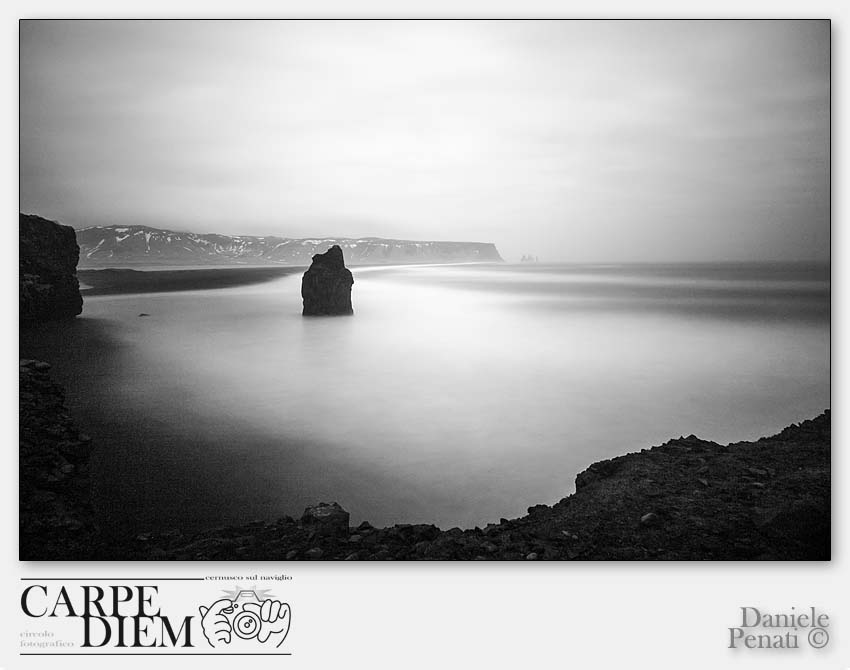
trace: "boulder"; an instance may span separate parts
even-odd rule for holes
[[[660,521],[659,516],[653,512],[649,512],[641,516],[640,521],[640,525],[648,527],[653,527],[659,525]]]
[[[79,253],[75,232],[72,228],[34,215],[20,214],[19,225],[19,312],[21,324],[71,318],[82,312],[82,301],[76,271]]]
[[[349,514],[337,502],[329,503],[322,502],[306,508],[301,518],[301,522],[305,529],[315,531],[318,535],[327,536],[347,537],[349,529]]]
[[[337,245],[333,245],[326,253],[313,255],[311,267],[303,274],[302,281],[303,316],[352,315],[351,289],[354,282],[352,274],[345,266],[342,249]]]

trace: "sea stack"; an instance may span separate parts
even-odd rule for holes
[[[324,254],[317,254],[312,257],[312,264],[302,277],[303,316],[352,315],[353,311],[351,300],[351,289],[354,282],[352,274],[345,266],[342,249],[337,245],[333,245]]]
[[[74,229],[34,215],[20,214],[19,227],[19,314],[21,323],[28,323],[71,318],[81,313],[83,303],[76,274],[79,252]]]

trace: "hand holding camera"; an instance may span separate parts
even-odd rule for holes
[[[255,636],[260,643],[264,643],[273,636],[272,644],[277,647],[285,638],[288,632],[290,623],[290,608],[288,604],[275,600],[265,600],[261,604],[248,602],[244,605],[242,614],[238,616],[234,622],[234,632],[245,640]]]
[[[261,644],[271,639],[273,646],[279,646],[288,634],[291,612],[288,604],[269,599],[261,602],[254,591],[241,591],[234,601],[222,598],[209,607],[200,606],[203,632],[211,647],[220,647],[231,643],[233,634],[244,640],[257,639]]]
[[[230,643],[231,639],[232,626],[228,615],[234,611],[230,600],[225,598],[217,601],[208,607],[202,606],[199,609],[202,619],[202,628],[204,635],[209,643],[213,647],[220,647]]]

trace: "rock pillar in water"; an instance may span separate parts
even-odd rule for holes
[[[302,277],[303,316],[348,315],[353,314],[351,299],[351,289],[354,282],[352,274],[344,265],[343,252],[337,244],[323,254],[317,254],[312,257],[312,264]]]

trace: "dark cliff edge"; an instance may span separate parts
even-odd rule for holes
[[[671,440],[659,446],[593,464],[576,477],[576,492],[553,505],[536,505],[524,516],[479,528],[442,530],[429,523],[376,528],[366,522],[351,528],[348,513],[336,503],[322,503],[308,508],[300,518],[285,517],[184,535],[179,529],[141,534],[118,542],[102,540],[95,525],[88,468],[91,441],[77,430],[64,406],[61,389],[51,382],[47,363],[20,361],[20,559],[25,560],[561,560],[826,560],[830,559],[830,411],[757,441],[723,445],[691,436]]]
[[[82,299],[76,274],[76,269],[79,258],[79,249],[73,228],[33,215],[20,214],[19,223],[19,316],[22,324],[71,318],[82,312]]]

